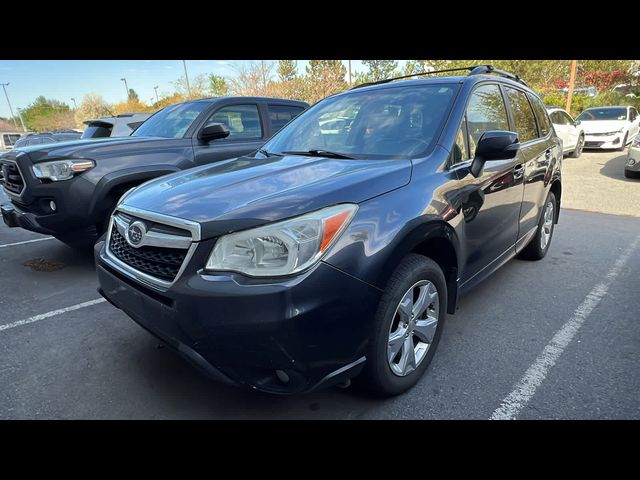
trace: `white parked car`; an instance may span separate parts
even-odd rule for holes
[[[24,132],[10,131],[2,131],[0,134],[0,152],[5,152],[11,150],[16,142],[20,139]]]
[[[630,148],[625,166],[625,176],[628,178],[640,178],[640,134],[634,140]]]
[[[580,122],[574,119],[564,109],[553,107],[546,107],[558,137],[563,141],[563,153],[574,158],[580,157],[585,143],[585,137],[584,128]]]
[[[593,107],[585,110],[576,118],[583,124],[585,135],[585,148],[617,149],[619,151],[623,151],[627,145],[636,137],[640,130],[640,118],[636,109],[630,106],[608,106],[604,107]]]

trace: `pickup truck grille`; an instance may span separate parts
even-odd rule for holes
[[[2,183],[5,189],[11,193],[18,195],[20,195],[24,189],[25,185],[21,174],[16,164],[8,161],[1,164],[2,178]]]
[[[136,248],[129,243],[114,221],[108,246],[109,254],[131,269],[148,275],[164,282],[174,282],[187,256],[188,247],[180,248],[144,245]],[[189,233],[174,228],[143,220],[119,212],[115,215],[120,224],[128,226],[134,222],[141,221],[146,224],[150,232],[162,232],[165,236],[169,236],[185,240],[185,234],[190,237]],[[166,233],[171,230],[175,230],[170,234]],[[191,244],[188,238],[186,243]]]

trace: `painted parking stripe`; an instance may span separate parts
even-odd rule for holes
[[[520,412],[524,408],[534,395],[537,389],[544,381],[549,371],[555,364],[560,356],[594,309],[601,301],[614,281],[620,273],[640,241],[639,235],[618,258],[603,280],[594,287],[584,300],[575,310],[572,316],[556,333],[533,364],[529,368],[510,394],[506,396],[501,404],[493,413],[489,419],[494,420],[511,420],[516,418]]]
[[[17,327],[29,324],[69,312],[103,303],[107,300],[103,298],[100,298],[81,303],[34,316],[8,324],[0,325],[0,332]]]
[[[45,238],[41,238],[24,241],[6,244],[0,245],[0,248],[2,248],[20,245],[38,242],[54,239],[54,237],[47,237]]]

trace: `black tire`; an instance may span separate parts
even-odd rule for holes
[[[447,305],[447,291],[445,277],[440,267],[432,260],[419,254],[409,254],[400,263],[391,276],[378,307],[374,320],[367,349],[367,362],[363,372],[356,381],[374,395],[387,397],[400,394],[408,390],[420,379],[427,369],[435,353],[441,334],[446,315]],[[403,297],[420,280],[427,280],[432,283],[438,293],[438,321],[432,341],[417,368],[405,376],[399,376],[393,373],[387,359],[387,347],[391,327],[399,304]]]
[[[628,138],[628,132],[625,136],[621,146],[617,149],[616,150],[621,152],[625,150]]]
[[[545,257],[552,241],[555,224],[555,220],[557,217],[557,212],[558,204],[553,192],[550,191],[543,205],[536,233],[525,248],[520,252],[519,257],[528,260],[539,260]],[[541,245],[541,240],[543,233],[543,226],[545,219],[546,208],[549,202],[553,202],[553,221],[550,228],[550,236],[543,249]]]
[[[584,136],[582,133],[579,137],[578,141],[574,150],[568,155],[572,158],[579,158],[581,155],[582,151],[584,147]]]
[[[626,178],[630,178],[635,179],[640,178],[640,173],[631,171],[625,169],[624,174]]]

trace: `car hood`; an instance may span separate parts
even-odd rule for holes
[[[345,160],[300,156],[285,156],[264,158],[242,157],[165,176],[142,185],[124,198],[124,205],[200,223],[203,239],[295,216],[338,203],[359,203],[403,186],[409,182],[411,174],[411,160]]]
[[[581,126],[582,125],[586,134],[615,132],[619,130],[624,127],[627,127],[629,122],[622,120],[597,120],[595,121],[585,121],[581,122]]]
[[[11,151],[13,155],[17,156],[22,153],[26,153],[33,163],[42,162],[52,160],[72,158],[85,158],[94,159],[121,153],[129,150],[143,144],[162,144],[176,140],[172,139],[151,137],[103,137],[105,138],[85,139],[75,140],[34,146],[15,148]]]

